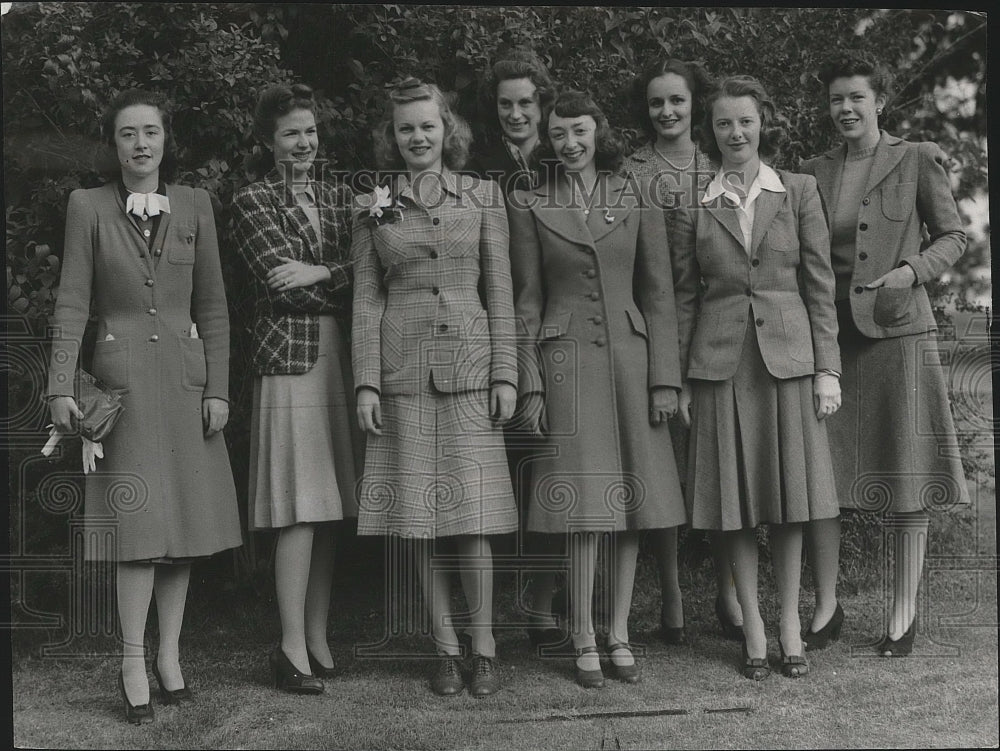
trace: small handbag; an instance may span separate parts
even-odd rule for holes
[[[86,371],[80,370],[77,375],[75,400],[84,417],[78,421],[79,433],[90,441],[100,442],[110,433],[124,409],[120,394]]]

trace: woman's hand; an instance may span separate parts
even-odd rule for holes
[[[208,437],[223,430],[229,419],[229,403],[225,400],[218,398],[208,397],[203,399],[202,404],[202,413],[205,436]]]
[[[677,413],[678,407],[678,392],[675,388],[659,386],[652,389],[650,393],[650,406],[649,419],[652,426],[663,424]]]
[[[901,288],[912,287],[916,281],[916,276],[912,267],[908,264],[903,264],[871,282],[865,286],[869,289],[875,289],[884,286],[888,288]]]
[[[515,386],[505,383],[496,383],[491,387],[490,400],[490,415],[497,423],[502,424],[507,422],[512,416],[514,412],[517,400],[517,394]]]
[[[278,257],[282,264],[271,269],[267,275],[267,284],[271,289],[279,292],[313,285],[330,279],[330,271],[328,267],[321,265],[314,265],[283,257]]]
[[[357,405],[356,410],[360,429],[364,432],[375,435],[381,436],[382,420],[379,394],[371,388],[362,387],[357,394]]]
[[[534,435],[542,435],[546,430],[544,423],[544,395],[540,392],[531,392],[524,395],[519,402],[517,412],[514,423],[518,429]]]
[[[686,381],[682,385],[679,397],[679,405],[678,410],[684,426],[690,428],[692,422],[691,411],[692,396],[690,386]]]
[[[841,405],[841,391],[839,377],[829,373],[816,373],[814,377],[814,402],[817,418],[821,420],[835,413]]]
[[[77,405],[74,398],[70,396],[58,396],[49,400],[49,406],[52,422],[58,432],[65,433],[72,433],[75,429],[73,422],[73,418],[82,419],[84,415]]]

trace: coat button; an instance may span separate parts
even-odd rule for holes
[[[440,219],[436,217],[432,219],[432,224],[435,225],[439,225],[440,223]]]
[[[143,235],[148,238],[151,234],[150,230],[147,229],[143,231]]]
[[[429,255],[431,259],[437,259],[438,257],[438,253],[436,250],[432,250]]]
[[[868,226],[867,223],[862,222],[859,226],[859,230],[863,231],[867,230]]]
[[[159,339],[158,335],[155,334],[151,336],[150,335],[149,340],[151,342],[157,342]]]
[[[446,324],[440,324],[439,327],[439,331],[443,333],[447,331],[448,329],[448,325]]]
[[[860,294],[864,292],[864,287],[862,286],[857,286],[853,289],[856,294]]]
[[[603,347],[606,343],[606,339],[603,337],[599,337],[593,341],[599,347]]]
[[[752,289],[748,287],[748,288],[745,289],[745,295],[749,297],[752,296]]]
[[[155,316],[157,314],[157,310],[155,307],[151,307],[147,311],[149,315]]]
[[[433,295],[438,295],[440,290],[439,289],[437,286],[434,286],[431,291]]]
[[[760,260],[756,258],[751,261],[751,266],[757,268],[760,264]]]
[[[762,318],[757,318],[755,322],[758,327],[762,327],[764,324],[764,319]]]
[[[154,286],[154,281],[152,278],[148,278],[145,282],[145,286],[150,287]]]
[[[596,277],[596,271],[593,269],[588,269],[585,273],[586,278],[591,278],[591,279]]]
[[[862,202],[862,204],[866,206],[870,204],[870,199],[871,198],[865,197]]]
[[[859,260],[867,260],[868,256],[868,254],[864,252],[860,252],[858,256]]]
[[[158,248],[153,251],[153,255],[157,257],[161,256],[162,252],[162,248]]]
[[[595,316],[594,316],[592,320],[595,325],[602,325],[604,321],[603,322],[603,317],[599,315]]]
[[[590,293],[589,297],[592,301],[596,301],[600,299],[599,293],[595,291]]]

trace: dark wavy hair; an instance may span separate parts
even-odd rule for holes
[[[381,120],[373,131],[374,148],[377,166],[384,170],[404,170],[406,166],[395,139],[393,115],[397,106],[417,101],[434,101],[438,106],[444,126],[444,137],[442,147],[442,163],[451,170],[461,169],[467,160],[472,140],[472,134],[465,120],[455,113],[451,104],[446,96],[437,85],[423,82],[416,78],[410,77],[390,87]]]
[[[623,159],[624,145],[617,133],[612,129],[606,116],[593,99],[589,93],[576,90],[569,90],[560,93],[556,98],[550,112],[560,117],[572,118],[590,115],[596,122],[595,143],[595,165],[598,170],[617,171]],[[557,158],[548,137],[547,126],[541,129],[540,160],[552,164]]]
[[[817,76],[823,87],[824,95],[828,95],[830,85],[835,78],[861,76],[865,76],[876,95],[882,95],[889,99],[892,93],[893,76],[888,67],[861,52],[846,52],[827,58],[820,67]]]
[[[691,94],[692,100],[692,112],[691,121],[694,140],[699,140],[704,116],[704,98],[713,85],[713,80],[699,63],[683,61],[675,58],[668,58],[653,61],[633,80],[630,97],[635,121],[650,140],[655,141],[657,133],[649,117],[647,90],[651,81],[661,76],[672,73],[681,77],[685,82]]]
[[[164,129],[164,149],[160,167],[160,178],[164,181],[172,180],[177,168],[177,157],[172,125],[172,107],[166,96],[161,93],[135,88],[122,91],[112,98],[102,114],[101,123],[101,133],[106,143],[114,150],[116,149],[115,138],[115,121],[121,111],[131,106],[145,105],[158,109]]]
[[[274,167],[272,144],[278,119],[295,110],[304,109],[316,114],[316,104],[313,89],[305,84],[278,84],[269,86],[260,93],[253,115],[253,131],[261,146],[255,150],[250,162],[251,171],[258,176],[264,175]]]
[[[755,78],[751,76],[740,75],[723,78],[707,95],[704,104],[705,109],[702,138],[702,149],[710,159],[716,162],[721,161],[721,153],[716,141],[712,124],[714,104],[722,97],[748,97],[754,100],[761,120],[759,151],[760,156],[770,158],[775,156],[786,139],[786,131],[778,122],[776,110],[764,86]]]
[[[514,47],[502,53],[494,62],[482,80],[478,92],[478,112],[480,121],[491,138],[499,138],[501,131],[498,120],[496,103],[498,87],[501,81],[524,78],[530,80],[535,87],[543,122],[547,117],[556,93],[555,86],[546,66],[532,50],[522,47]]]

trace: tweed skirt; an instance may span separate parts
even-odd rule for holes
[[[299,523],[334,521],[357,516],[356,479],[360,461],[361,443],[354,410],[350,355],[340,324],[331,316],[319,316],[319,352],[316,364],[304,374],[260,376],[255,380],[251,429],[249,497],[250,505],[249,523],[252,530],[283,527]]]
[[[839,338],[844,372],[842,376],[843,406],[829,421],[830,440],[841,507],[880,512],[908,512],[945,510],[970,501],[947,394],[947,387],[933,332],[885,339],[870,339],[857,330],[850,313],[848,300],[838,304]]]
[[[489,535],[517,531],[518,518],[504,444],[504,432],[489,419],[489,391],[446,393],[436,390],[429,379],[419,394],[381,395],[382,436],[368,436],[358,518],[358,535],[395,535],[411,538],[433,538],[460,535]]]
[[[763,523],[795,523],[838,516],[839,512],[826,425],[817,419],[813,402],[813,377],[775,379],[768,371],[761,355],[755,327],[751,318],[746,332],[741,355],[734,378],[726,381],[692,380],[692,426],[690,434],[686,496],[693,528],[728,531],[751,528]]]

